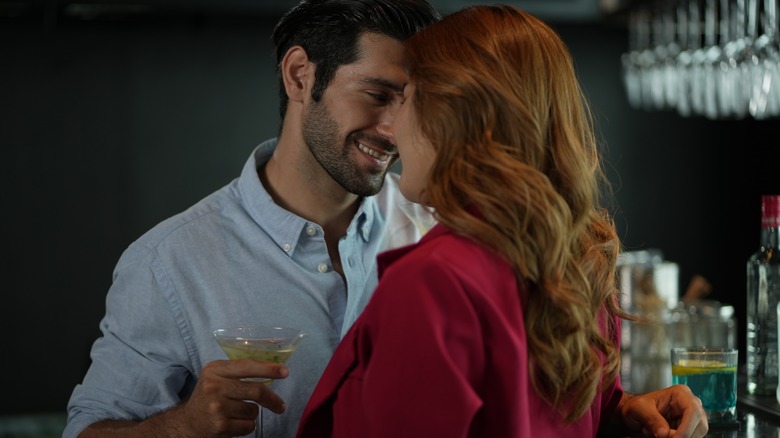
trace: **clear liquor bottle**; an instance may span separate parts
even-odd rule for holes
[[[776,310],[780,297],[780,195],[763,195],[761,199],[761,232],[760,249],[749,258],[747,264],[747,352],[746,356],[747,374],[747,389],[750,394],[763,395],[775,395],[778,384],[778,316]]]

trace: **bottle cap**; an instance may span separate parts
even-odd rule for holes
[[[780,227],[780,195],[762,195],[762,227]]]

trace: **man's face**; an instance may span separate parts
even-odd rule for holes
[[[398,159],[398,155],[391,129],[394,118],[402,100],[403,89],[407,79],[403,66],[403,47],[401,42],[379,34],[370,33],[362,35],[359,42],[361,56],[355,63],[341,66],[336,72],[320,103],[309,100],[304,114],[303,127],[304,140],[314,157],[332,178],[348,191],[361,196],[371,196],[380,191],[386,173]]]

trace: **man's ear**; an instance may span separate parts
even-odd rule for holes
[[[314,64],[310,62],[304,49],[300,46],[294,46],[287,51],[281,62],[281,72],[286,92],[290,101],[302,102],[313,85],[314,75]]]

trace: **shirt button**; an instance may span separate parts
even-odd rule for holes
[[[326,273],[328,270],[328,266],[324,263],[320,263],[317,268],[320,273]]]
[[[354,259],[352,258],[348,258],[347,263],[349,267],[353,267],[354,265]]]
[[[306,232],[309,236],[312,236],[316,234],[316,230],[315,228],[310,226],[311,227],[307,227]]]
[[[286,252],[290,252],[291,248],[291,245],[289,244],[284,244],[283,246],[283,250]]]

